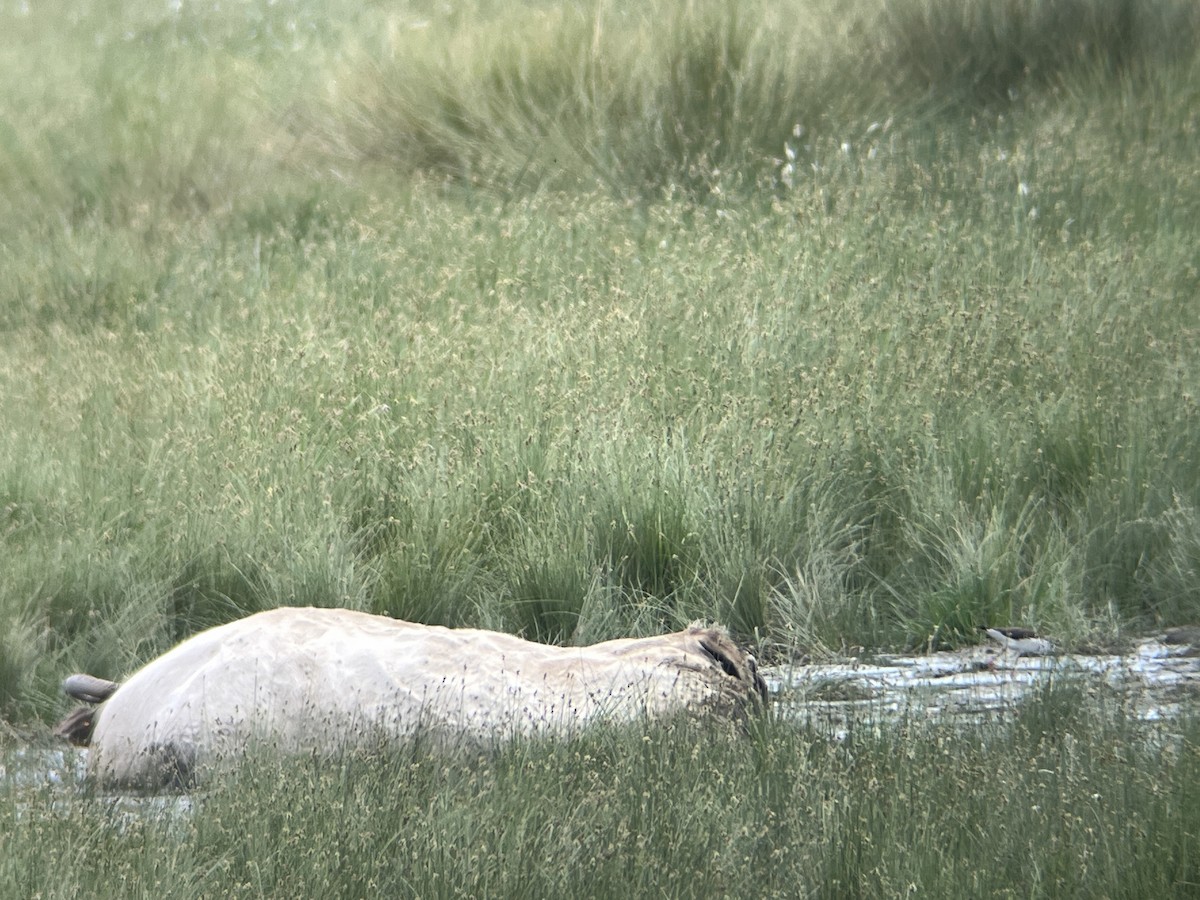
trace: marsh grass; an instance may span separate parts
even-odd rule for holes
[[[364,5],[326,0],[234,4],[11,4],[0,7],[0,191],[0,649],[0,716],[26,734],[65,712],[57,684],[72,670],[118,679],[196,630],[280,604],[332,605],[577,644],[720,619],[766,661],[845,649],[960,646],[981,622],[1035,624],[1070,645],[1200,618],[1199,367],[1196,5],[1168,0],[750,3]],[[1194,715],[1162,728],[1135,723],[1116,700],[1059,679],[1010,716],[959,728],[862,722],[837,741],[815,725],[760,718],[741,729],[682,722],[446,758],[418,744],[336,761],[255,759],[240,775],[197,797],[191,814],[157,816],[115,800],[0,776],[0,896],[745,896],[1011,896],[1148,897],[1194,892],[1198,738]]]
[[[1100,3],[1077,22],[1071,3],[778,5],[691,4],[354,9],[328,1],[217,7],[4,8],[17,39],[2,59],[0,177],[11,211],[0,223],[0,563],[0,703],[17,722],[61,713],[55,685],[72,669],[118,678],[196,629],[280,604],[338,605],[438,623],[486,625],[566,644],[664,630],[698,618],[722,620],[769,657],[845,646],[949,646],[971,640],[980,621],[1023,621],[1081,641],[1197,618],[1200,484],[1192,450],[1197,441],[1196,58],[1160,34],[1195,35],[1191,5]],[[955,53],[1001,59],[1015,41],[1029,60],[1066,46],[1051,75],[1039,62],[1012,101],[1003,65],[966,91]],[[1115,47],[1114,16],[1134,16],[1133,43]],[[971,40],[953,45],[938,31],[950,16]]]
[[[1191,802],[1199,761],[1194,718],[1163,729],[1138,724],[1112,699],[1090,697],[1070,682],[1051,682],[1009,717],[973,725],[934,725],[922,714],[891,724],[860,722],[841,741],[800,723],[758,718],[740,727],[682,721],[647,728],[593,729],[568,742],[515,743],[485,754],[439,755],[418,744],[331,761],[253,759],[240,774],[193,798],[190,811],[167,803],[72,795],[64,788],[3,788],[0,809],[11,824],[0,876],[4,892],[25,896],[127,896],[131,888],[166,896],[354,896],[373,893],[407,896],[736,896],[752,883],[758,896],[895,896],[911,889],[930,896],[1164,896],[1187,890],[1197,877],[1194,850],[1197,810]]]
[[[1004,109],[1024,93],[1134,77],[1191,57],[1199,21],[1191,4],[1168,0],[1140,4],[1127,0],[1015,0],[998,4],[965,4],[934,0],[894,4],[774,4],[694,0],[687,3],[652,3],[635,9],[607,3],[564,8],[531,3],[467,18],[447,9],[419,18],[399,12],[388,18],[384,40],[366,45],[349,63],[332,98],[333,116],[313,121],[314,130],[336,154],[410,171],[431,171],[471,184],[491,186],[512,198],[537,189],[597,185],[627,198],[677,192],[703,198],[770,187],[785,149],[791,163],[809,164],[815,141],[838,143],[899,113],[909,119],[968,113],[1000,103]]]
[[[898,75],[957,98],[980,102],[1014,99],[1027,89],[1052,86],[1081,77],[1102,78],[1192,55],[1186,39],[1198,25],[1194,7],[1168,2],[1137,3],[1130,0],[1010,0],[995,4],[959,4],[927,0],[905,4],[889,4],[884,14],[890,38],[883,56]]]
[[[621,195],[637,195],[676,183],[690,191],[706,192],[739,173],[748,156],[783,138],[779,123],[797,114],[803,102],[786,66],[796,47],[764,37],[777,17],[763,16],[767,8],[700,2],[681,5],[663,3],[640,9],[601,4],[566,8],[529,4],[506,12],[499,20],[485,15],[467,24],[444,12],[418,32],[395,27],[386,44],[350,69],[351,88],[338,90],[338,116],[326,128],[329,142],[341,152],[408,170],[431,170],[473,183],[494,184],[511,194],[554,185],[600,184]]]

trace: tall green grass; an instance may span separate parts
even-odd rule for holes
[[[499,10],[485,6],[470,18],[450,9],[397,13],[388,19],[384,40],[367,43],[336,84],[334,120],[322,129],[339,154],[405,171],[432,171],[467,183],[491,185],[510,197],[540,188],[599,184],[621,196],[660,196],[680,190],[692,196],[769,189],[786,142],[794,135],[839,143],[888,118],[921,116],[949,109],[957,116],[1040,89],[1132,76],[1192,57],[1199,19],[1192,5],[1169,0],[1013,0],[998,4],[914,0],[904,3],[736,3],[724,0],[642,4],[597,3],[567,8],[535,2]]]
[[[551,641],[578,642],[720,618],[770,657],[816,648],[956,645],[982,621],[1029,621],[1077,641],[1197,618],[1200,480],[1196,467],[1197,221],[1195,9],[1188,3],[1062,3],[738,4],[352,8],[316,1],[219,7],[141,5],[4,8],[2,25],[14,36],[0,62],[0,184],[11,204],[0,224],[0,715],[18,722],[55,715],[60,675],[79,668],[115,679],[196,629],[279,604],[340,605],[426,621],[488,625]]]
[[[0,719],[24,738],[63,711],[57,683],[69,670],[119,678],[195,630],[280,604],[337,605],[429,622],[483,625],[568,644],[721,619],[768,660],[845,648],[957,646],[982,622],[1030,622],[1072,644],[1200,617],[1200,473],[1197,468],[1198,233],[1196,6],[1171,0],[623,4],[344,4],[331,0],[234,4],[57,3],[0,7],[0,192],[0,698]],[[961,728],[858,723],[842,741],[797,721],[593,731],[570,743],[514,744],[482,757],[438,757],[419,745],[334,761],[257,759],[182,816],[154,817],[105,798],[31,786],[10,754],[0,784],[0,896],[590,895],[930,896],[1169,896],[1195,885],[1195,720],[1151,729],[1070,684],[1055,682],[1011,717]]]
[[[331,761],[258,759],[234,779],[192,799],[187,810],[162,801],[79,796],[62,787],[0,786],[0,813],[8,820],[6,850],[0,861],[0,889],[11,896],[309,896],[642,896],[879,897],[916,893],[936,897],[1131,897],[1187,895],[1196,881],[1198,739],[1194,718],[1164,729],[1136,724],[1115,702],[1088,700],[1078,686],[1055,682],[1006,720],[970,725],[931,724],[923,714],[893,725],[858,724],[840,741],[801,723],[762,718],[747,730],[682,722],[650,729],[593,730],[568,743],[515,744],[488,755],[446,758],[417,746]]]

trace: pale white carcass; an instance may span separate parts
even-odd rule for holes
[[[614,640],[586,647],[555,647],[496,632],[422,625],[342,609],[278,608],[199,633],[142,668],[121,684],[78,674],[63,682],[67,694],[100,707],[78,709],[59,726],[59,734],[89,747],[88,776],[106,787],[155,787],[192,784],[240,759],[251,746],[264,746],[286,754],[333,754],[341,749],[422,738],[437,746],[487,746],[518,736],[566,735],[598,720],[622,722],[685,713],[736,715],[766,695],[753,658],[739,650],[723,629],[693,626],[682,632],[647,638]]]

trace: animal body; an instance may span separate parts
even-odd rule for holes
[[[257,743],[287,754],[333,753],[343,748],[424,737],[438,745],[485,746],[517,736],[568,735],[592,722],[655,718],[683,712],[735,715],[766,695],[753,658],[743,653],[722,629],[693,626],[682,632],[647,638],[614,640],[587,647],[552,647],[496,632],[421,625],[342,609],[278,608],[199,633],[139,670],[122,684],[75,674],[63,683],[67,694],[100,707],[77,710],[60,725],[59,734],[90,746],[88,776],[106,787],[156,787],[192,784],[236,761]]]

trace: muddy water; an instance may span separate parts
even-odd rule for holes
[[[853,724],[916,716],[939,722],[982,721],[1014,708],[1049,680],[1069,678],[1085,690],[1115,697],[1132,716],[1147,722],[1169,720],[1186,711],[1200,710],[1200,647],[1146,639],[1124,655],[1069,654],[1043,657],[1015,657],[980,647],[955,652],[908,656],[881,656],[791,667],[768,667],[763,670],[774,708],[783,715],[827,728],[836,737]],[[45,789],[72,795],[85,779],[86,751],[44,743],[37,746],[0,746],[0,792]],[[189,805],[185,797],[162,802]]]

